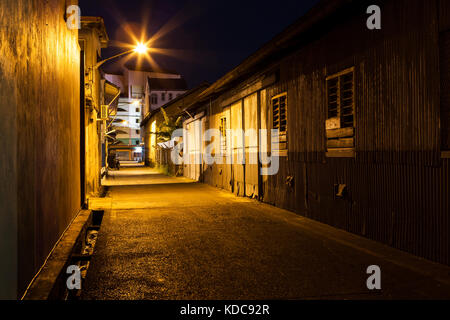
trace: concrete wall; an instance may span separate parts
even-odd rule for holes
[[[0,5],[0,108],[1,112],[0,123],[1,148],[0,163],[0,225],[2,262],[0,266],[0,298],[13,298],[20,297],[62,233],[80,209],[80,150],[79,51],[77,40],[77,30],[68,30],[64,18],[65,6],[77,1],[49,0],[44,2],[39,0],[1,0]]]

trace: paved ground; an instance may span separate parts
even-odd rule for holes
[[[450,298],[450,268],[423,260],[374,242],[304,218],[298,215],[249,199],[236,197],[230,193],[184,179],[167,177],[147,168],[123,168],[104,183],[110,186],[107,198],[90,201],[91,208],[105,208],[105,213],[94,255],[82,293],[82,299],[317,299]],[[381,291],[369,291],[366,286],[366,267],[376,264],[382,268]]]

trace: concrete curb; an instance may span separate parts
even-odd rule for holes
[[[65,232],[30,287],[25,295],[24,300],[60,300],[65,296],[66,290],[66,280],[67,276],[65,271],[71,262],[73,254],[80,251],[83,246],[87,229],[92,224],[93,216],[93,212],[89,210],[81,210],[77,216]]]

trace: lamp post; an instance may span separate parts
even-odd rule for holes
[[[98,69],[102,64],[108,61],[127,54],[132,53],[137,53],[142,54],[148,51],[149,48],[144,45],[146,44],[138,43],[135,48],[132,49],[115,55],[99,62],[94,66],[94,69]]]
[[[101,65],[108,61],[127,54],[134,53],[142,54],[146,53],[149,49],[146,45],[142,43],[138,43],[135,48],[115,55],[113,56],[98,62],[94,65],[92,69],[93,69],[92,72],[96,71]],[[103,119],[103,123],[105,134],[105,166],[106,176],[108,172],[108,130],[107,119]],[[108,105],[108,109],[111,104],[117,99],[120,94],[118,94]],[[107,111],[107,116],[108,118],[109,114]]]

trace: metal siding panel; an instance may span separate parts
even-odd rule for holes
[[[270,98],[285,91],[288,93],[288,157],[280,158],[280,169],[278,175],[262,177],[262,201],[297,212],[308,217],[367,237],[438,262],[449,264],[449,162],[440,159],[439,144],[439,67],[437,41],[438,31],[436,3],[417,0],[385,1],[383,14],[397,17],[383,20],[383,30],[371,33],[360,27],[361,17],[347,19],[324,35],[279,62],[280,81],[261,91],[261,127],[266,128],[271,122]],[[325,158],[325,76],[352,66],[355,66],[356,158]],[[334,184],[347,184],[350,196],[343,200],[334,200]],[[243,173],[233,166],[234,180],[243,182]],[[294,186],[286,186],[286,178],[289,174],[294,176]],[[237,118],[231,122],[238,129],[241,119]],[[223,96],[235,94],[232,89]],[[245,81],[238,85],[245,88]],[[352,35],[343,38],[342,34]]]

